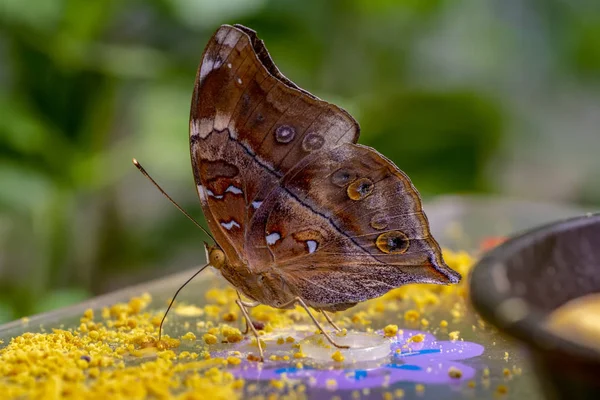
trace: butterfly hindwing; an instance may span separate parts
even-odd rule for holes
[[[408,283],[444,283],[457,282],[460,276],[444,264],[438,244],[431,235],[418,193],[407,176],[388,160],[371,148],[353,144],[344,144],[328,151],[316,153],[302,161],[283,178],[280,187],[267,198],[265,210],[251,220],[247,249],[265,247],[269,249],[271,265],[280,271],[283,280],[310,304],[324,308],[329,304],[351,304],[381,295],[393,288]],[[254,261],[250,250],[249,261]]]

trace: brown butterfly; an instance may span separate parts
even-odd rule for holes
[[[449,284],[459,282],[461,276],[444,263],[438,243],[431,235],[418,193],[408,177],[389,160],[371,148],[357,144],[360,126],[347,112],[312,95],[282,75],[254,31],[241,25],[222,25],[210,39],[198,70],[192,99],[190,122],[190,143],[192,166],[203,211],[216,242],[216,246],[207,246],[208,263],[218,269],[224,278],[252,302],[237,301],[249,327],[258,337],[246,309],[260,303],[279,308],[291,308],[298,304],[303,307],[331,343],[339,347],[317,321],[309,307],[322,312],[334,326],[326,311],[340,311],[409,283]]]

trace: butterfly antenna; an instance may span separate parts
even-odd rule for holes
[[[162,340],[161,339],[162,333],[162,328],[166,318],[180,291],[189,283],[201,272],[210,264],[206,264],[197,271],[184,283],[180,286],[171,300],[170,299],[169,305],[163,317],[159,326],[159,332],[158,341]]]
[[[216,243],[216,241],[209,231],[202,226],[188,213],[171,198],[161,187],[147,172],[139,162],[133,157],[132,161],[136,168],[157,188],[171,203],[191,221],[207,235]]]

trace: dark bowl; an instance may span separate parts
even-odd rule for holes
[[[550,224],[513,238],[484,256],[474,268],[470,283],[470,291],[472,303],[481,316],[503,332],[523,342],[529,350],[540,383],[548,399],[600,399],[600,350],[565,339],[545,329],[543,325],[550,313],[570,300],[593,293],[600,293],[600,214],[589,214],[583,216]]]

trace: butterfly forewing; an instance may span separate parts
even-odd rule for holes
[[[211,38],[205,51],[198,71],[191,109],[190,134],[192,165],[203,209],[211,229],[230,260],[240,259],[245,262],[244,238],[247,232],[247,222],[269,193],[276,187],[280,178],[302,159],[316,150],[332,148],[339,143],[356,141],[358,137],[358,125],[349,114],[335,106],[322,101],[298,88],[278,71],[262,43],[251,30],[242,27],[222,26]]]

